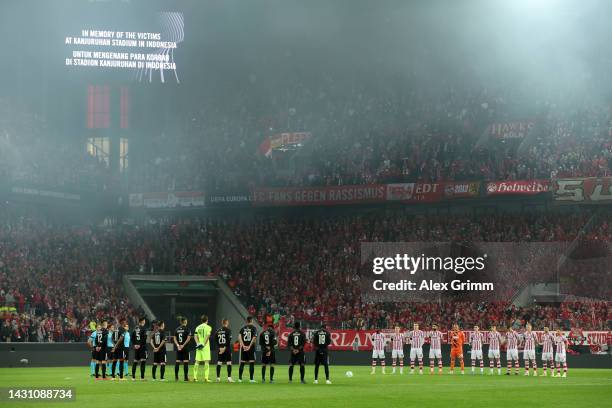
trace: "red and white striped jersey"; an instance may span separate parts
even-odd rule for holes
[[[443,333],[441,331],[437,330],[435,331],[430,331],[427,336],[430,338],[431,348],[432,349],[437,350],[441,350],[441,346],[443,337]]]
[[[412,348],[422,348],[424,343],[425,335],[424,331],[418,330],[414,330],[407,333],[407,337],[410,339],[410,343]]]
[[[567,338],[563,335],[559,336],[554,336],[554,341],[556,348],[556,352],[557,354],[566,352]]]
[[[535,332],[527,332],[527,331],[522,335],[525,343],[523,349],[526,350],[531,351],[535,351],[535,345],[537,340]]]
[[[374,333],[372,336],[373,350],[376,351],[384,351],[385,341],[385,337],[383,333]]]
[[[482,351],[483,333],[481,332],[472,332],[470,340],[471,348],[474,351]]]
[[[542,338],[542,353],[553,353],[553,343],[555,340],[555,336],[551,333],[543,333]]]
[[[392,343],[392,347],[394,351],[403,351],[403,347],[405,343],[405,333],[395,333],[395,332],[391,335]]]
[[[510,350],[517,350],[518,348],[519,337],[518,333],[509,331],[506,333],[507,345],[507,349]]]
[[[502,337],[500,333],[496,331],[495,332],[491,331],[489,333],[489,350],[498,351],[500,350],[500,346]]]

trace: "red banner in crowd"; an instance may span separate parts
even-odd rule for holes
[[[204,192],[196,191],[186,191],[184,192],[169,192],[147,193],[138,193],[129,195],[129,203],[130,207],[143,207],[151,209],[190,207],[203,207],[205,204],[205,196]]]
[[[359,350],[372,350],[372,335],[376,332],[373,330],[350,330],[334,329],[330,330],[331,340],[330,350],[340,350],[344,351]],[[584,335],[584,340],[578,344],[583,345],[590,345],[594,346],[606,344],[609,340],[608,332],[602,331],[586,331],[581,333]],[[284,328],[280,330],[279,339],[279,348],[284,349],[287,347],[287,339],[291,331],[291,328]],[[391,337],[394,330],[382,330],[390,343]],[[484,343],[488,345],[488,331],[481,331],[484,335]],[[468,342],[472,331],[463,330]],[[307,339],[311,339],[313,330],[307,330],[306,335]],[[537,339],[541,339],[543,331],[536,331]],[[443,332],[443,343],[447,343],[447,332]],[[564,336],[568,336],[569,332],[564,332]]]
[[[497,195],[534,195],[546,192],[548,192],[550,187],[550,180],[540,179],[538,180],[524,180],[504,181],[488,182],[486,186],[486,193],[488,196]]]
[[[446,182],[444,188],[444,197],[448,199],[457,198],[474,198],[479,196],[480,182]]]
[[[534,126],[534,122],[530,120],[526,121],[518,121],[508,122],[494,123],[489,126],[489,133],[492,138],[501,139],[505,140],[508,139],[517,139],[524,138],[528,133]]]
[[[555,180],[552,187],[554,200],[558,203],[577,204],[612,204],[612,177],[603,177],[599,178],[581,178],[561,179]]]
[[[425,202],[433,202],[440,201],[442,197],[444,188],[443,183],[395,183],[386,185],[386,201],[398,201],[414,203]]]
[[[385,201],[385,185],[354,185],[350,186],[337,186],[315,187],[293,188],[258,188],[253,191],[253,205],[258,206],[283,206],[324,205],[331,205],[377,203]]]

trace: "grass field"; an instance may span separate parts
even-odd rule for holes
[[[76,391],[76,402],[67,404],[74,407],[100,408],[117,407],[224,407],[274,407],[293,408],[317,406],[326,408],[337,407],[465,407],[504,407],[508,406],[569,407],[595,407],[612,406],[612,369],[570,369],[568,378],[474,375],[428,375],[383,375],[379,373],[371,376],[369,367],[332,367],[331,374],[333,385],[313,384],[313,366],[307,366],[306,384],[294,383],[288,384],[286,366],[276,367],[276,384],[225,383],[217,384],[174,382],[173,365],[167,371],[169,382],[95,381],[89,377],[89,367],[35,368],[18,368],[0,369],[0,387],[73,387]],[[66,403],[43,403],[9,402],[0,400],[0,407],[59,406]],[[350,379],[344,375],[350,369],[355,375]],[[261,372],[256,366],[256,380]],[[150,366],[146,374],[150,376]]]

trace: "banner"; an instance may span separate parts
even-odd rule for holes
[[[256,188],[253,192],[253,206],[283,206],[326,205],[333,205],[374,203],[385,202],[385,185],[354,185],[352,186],[337,186],[315,187],[293,188]]]
[[[525,137],[528,133],[534,126],[534,121],[530,120],[525,121],[520,121],[506,122],[494,123],[489,125],[488,132],[491,138],[502,140],[515,139],[520,139]]]
[[[197,207],[205,207],[205,196],[203,192],[170,192],[148,193],[142,193],[130,194],[129,199],[129,207],[142,207],[150,209],[180,208]]]
[[[486,186],[486,192],[487,196],[500,195],[534,195],[547,192],[549,191],[550,181],[543,179],[537,180],[527,180],[505,181],[488,182]]]
[[[444,197],[448,199],[459,198],[474,198],[479,196],[480,188],[480,182],[446,182],[444,189]]]
[[[444,188],[442,183],[395,183],[386,185],[386,201],[399,201],[408,203],[431,202],[440,201],[442,197]]]
[[[294,132],[292,133],[283,133],[266,137],[259,147],[259,153],[267,157],[271,157],[273,151],[276,150],[283,151],[290,150],[294,150],[302,147],[303,143],[310,139],[312,135],[310,132]]]
[[[242,193],[236,193],[214,194],[210,195],[206,197],[206,207],[240,207],[251,206],[252,202],[252,194],[249,192]]]
[[[602,177],[600,178],[579,178],[561,179],[555,180],[552,187],[553,193],[553,198],[556,203],[579,204],[612,204],[612,177]]]
[[[372,330],[330,329],[331,343],[329,347],[330,350],[344,351],[359,350],[372,350],[372,335],[376,332]],[[605,344],[608,340],[608,333],[604,331],[585,331],[583,333],[585,340],[579,344],[593,346]],[[287,327],[281,329],[279,335],[279,348],[284,350],[287,346],[287,339],[292,330]],[[394,331],[390,329],[385,330],[381,330],[389,342]],[[488,344],[489,331],[480,331],[484,334],[483,344]],[[463,330],[466,338],[466,344],[468,344],[472,331]],[[314,329],[306,331],[306,338],[311,340]],[[448,343],[448,332],[443,332],[443,344]],[[534,331],[540,342],[543,331]],[[563,334],[567,337],[570,332],[566,331]],[[503,337],[505,332],[501,332]]]

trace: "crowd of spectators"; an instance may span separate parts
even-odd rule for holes
[[[234,219],[187,219],[174,223],[150,223],[146,225],[122,225],[104,228],[47,226],[32,222],[6,224],[0,232],[0,303],[7,318],[2,329],[4,339],[9,331],[11,338],[50,341],[83,339],[91,321],[105,317],[132,317],[137,315],[122,290],[119,279],[125,273],[167,273],[183,275],[201,274],[222,277],[253,314],[262,322],[276,315],[288,321],[296,319],[314,323],[325,319],[332,327],[357,328],[389,327],[397,322],[419,321],[428,324],[435,322],[446,326],[457,319],[466,327],[478,323],[484,327],[494,322],[504,326],[530,321],[539,329],[544,325],[566,328],[578,326],[584,329],[607,329],[612,321],[610,303],[578,300],[558,305],[539,305],[523,308],[512,307],[509,299],[527,283],[545,283],[556,279],[554,267],[531,268],[505,265],[506,292],[495,299],[443,298],[438,301],[418,302],[410,301],[375,303],[364,297],[360,263],[360,243],[365,242],[432,242],[451,241],[465,245],[476,242],[549,243],[565,249],[588,219],[588,213],[547,213],[468,216],[456,215],[430,217],[409,215],[390,210],[381,212],[318,218],[300,217],[290,219],[278,216],[239,221]],[[566,286],[567,293],[595,299],[610,299],[609,265],[591,276],[598,284],[586,291],[584,286]],[[585,246],[594,241],[609,242],[612,237],[612,221],[606,215],[581,238]],[[562,252],[557,251],[554,258],[540,264],[556,265]]]

